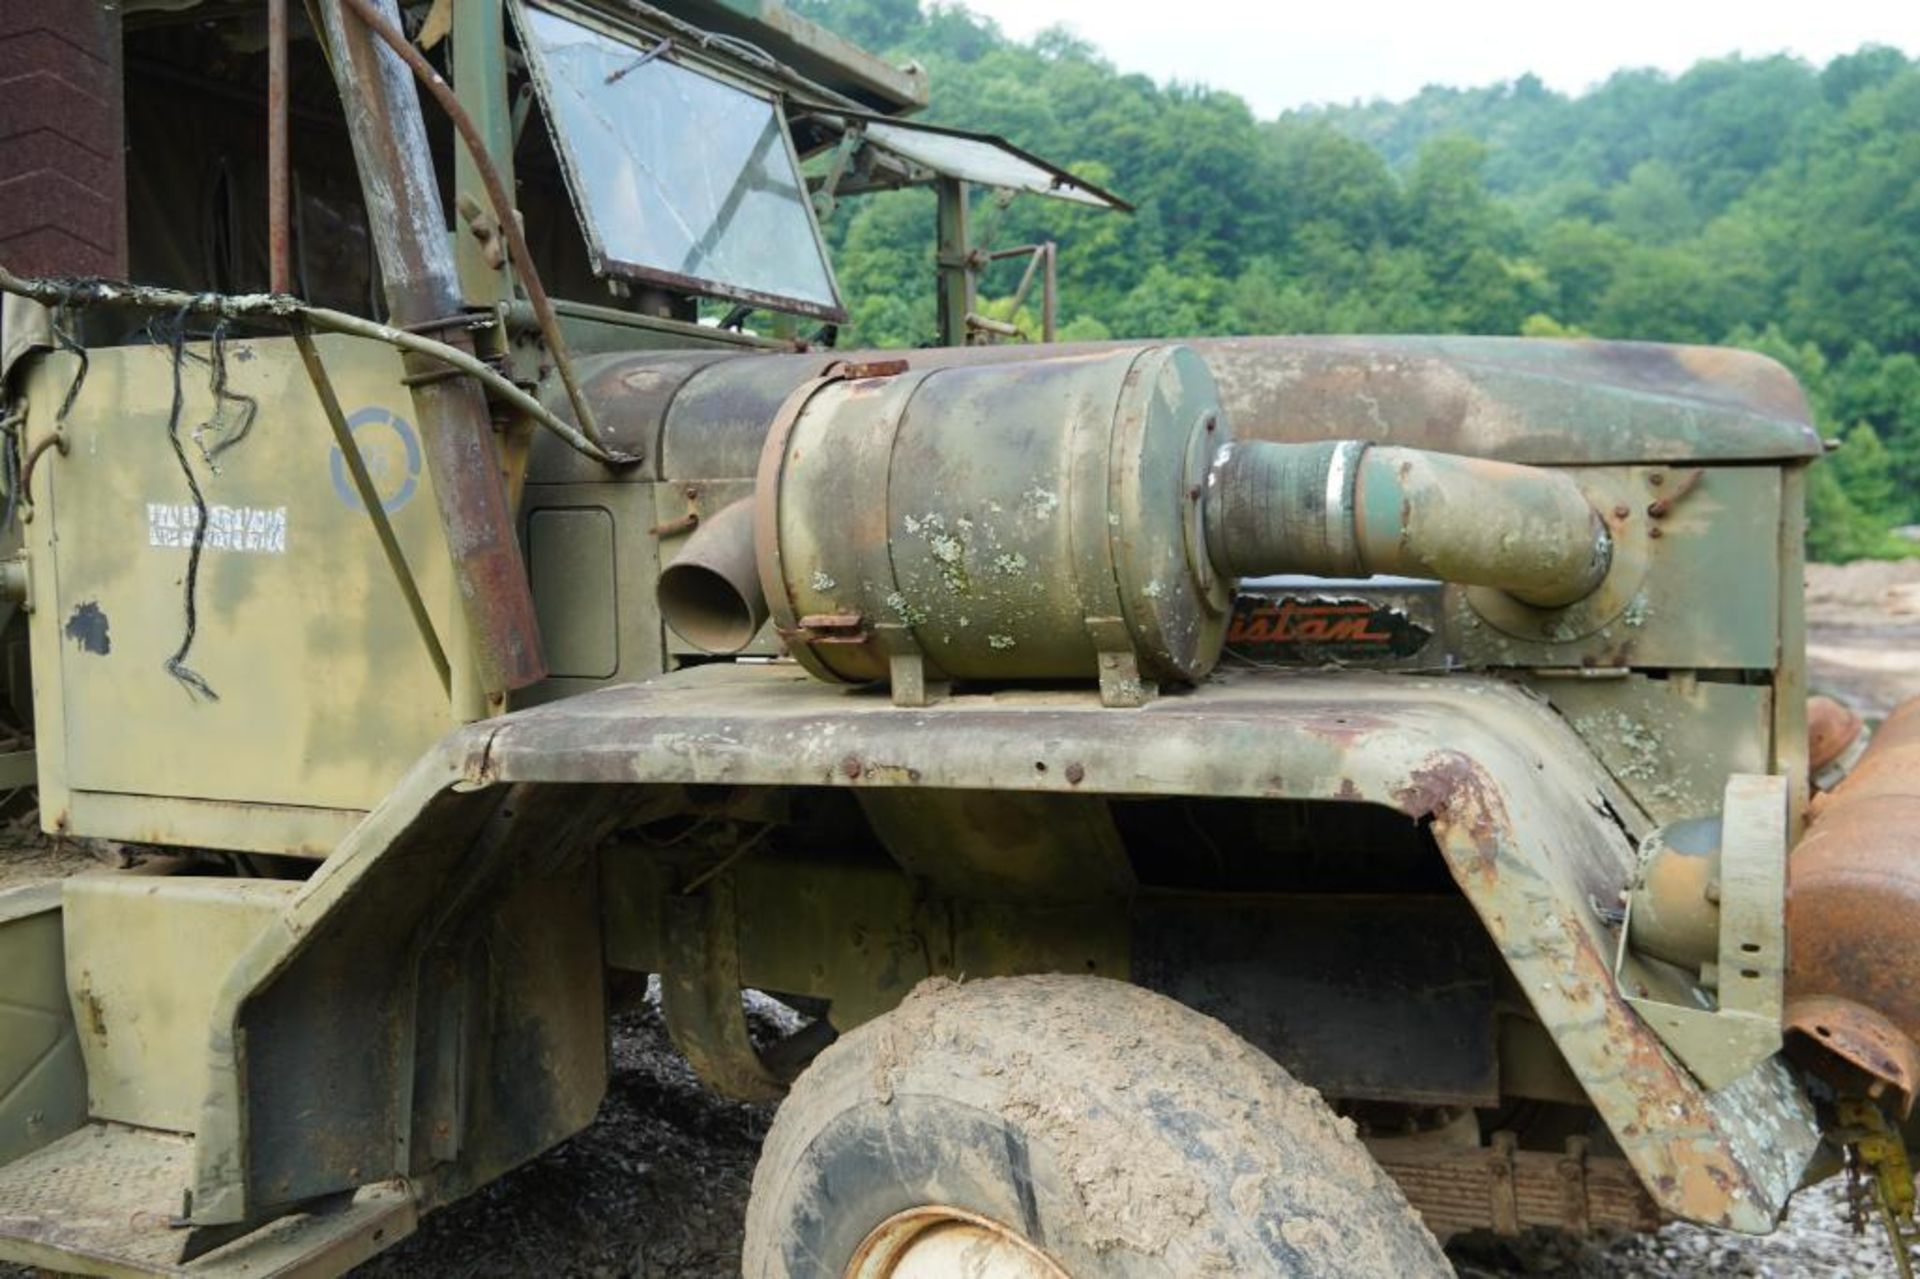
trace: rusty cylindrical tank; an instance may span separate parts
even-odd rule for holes
[[[1904,1108],[1910,1108],[1920,1081],[1920,699],[1910,699],[1887,719],[1850,775],[1820,803],[1810,828],[1789,859],[1787,1030],[1825,1053],[1824,1064],[1838,1067],[1843,1087],[1851,1070],[1865,1075],[1870,1086],[1895,1089]]]
[[[789,396],[764,439],[754,494],[753,581],[744,551],[719,546],[720,521],[694,538],[661,577],[658,600],[670,627],[709,651],[737,651],[762,595],[793,656],[821,679],[857,683],[907,679],[1026,680],[1098,677],[1109,701],[1128,702],[1150,683],[1197,680],[1219,657],[1235,577],[1280,572],[1415,574],[1506,589],[1546,608],[1581,599],[1603,580],[1611,557],[1607,531],[1573,481],[1558,472],[1355,442],[1235,444],[1207,365],[1188,347],[1115,348],[1003,365],[853,367],[806,383]]]
[[[1208,470],[1228,431],[1208,369],[1189,349],[1163,346],[994,367],[962,367],[817,383],[791,397],[766,439],[757,480],[759,565],[765,591],[795,657],[822,678],[851,682],[879,681],[902,650],[922,655],[933,672],[958,679],[1042,679],[1095,674],[1102,653],[1131,654],[1145,680],[1191,680],[1209,671],[1221,647],[1231,596],[1207,555],[1202,521]]]

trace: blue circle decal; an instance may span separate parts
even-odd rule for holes
[[[416,431],[407,420],[380,405],[360,409],[348,418],[347,425],[385,512],[394,513],[406,505],[417,491],[422,467],[422,452]],[[337,444],[330,456],[330,474],[336,494],[348,506],[359,511],[366,509],[349,473],[343,454]]]

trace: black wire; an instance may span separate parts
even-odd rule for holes
[[[184,586],[184,631],[179,647],[163,664],[166,671],[182,684],[191,696],[202,696],[211,701],[219,700],[217,694],[202,676],[185,664],[197,632],[197,578],[204,547],[208,513],[207,504],[179,434],[183,402],[182,366],[185,360],[186,325],[189,308],[183,307],[166,333],[172,368],[172,395],[168,426],[168,439],[193,499],[196,517]]]
[[[61,317],[71,304],[72,286],[67,289],[68,300],[50,312],[50,328],[57,347],[74,355],[77,362],[75,371],[55,416],[54,429],[57,435],[62,429],[89,373],[90,361],[87,351],[61,322]],[[4,511],[0,516],[0,529],[13,527],[21,503],[20,482],[22,467],[19,446],[23,438],[24,411],[18,422],[3,428],[8,438],[5,445],[4,479],[7,494]]]
[[[209,386],[215,401],[213,411],[195,434],[197,440],[202,431],[220,424],[228,403],[240,404],[241,408],[237,425],[232,432],[209,448],[202,446],[203,455],[209,466],[223,453],[243,440],[250,431],[258,410],[258,402],[255,397],[230,390],[227,384],[227,363],[225,349],[227,323],[221,320],[212,331],[210,355],[207,361],[211,367]]]
[[[90,361],[87,351],[60,322],[59,312],[55,312],[50,323],[52,333],[59,347],[75,356],[77,360],[77,368],[56,414],[55,421],[56,430],[63,427],[74,403],[89,373]]]
[[[19,483],[22,464],[20,449],[20,429],[25,423],[25,413],[21,408],[0,421],[0,429],[7,437],[4,446],[4,458],[0,460],[6,491],[4,514],[0,519],[0,528],[9,529],[13,527],[19,508]]]

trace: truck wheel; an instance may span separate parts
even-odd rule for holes
[[[841,1038],[801,1076],[776,1117],[756,1170],[746,1228],[742,1272],[751,1279],[917,1279],[966,1276],[1043,1279],[1221,1276],[1414,1276],[1451,1274],[1437,1244],[1396,1187],[1320,1097],[1213,1019],[1126,982],[1080,976],[1034,976],[957,984],[936,978],[920,985],[897,1009]]]

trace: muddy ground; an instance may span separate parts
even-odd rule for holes
[[[732,1104],[706,1091],[670,1047],[654,1005],[641,1000],[615,1024],[612,1086],[593,1127],[472,1198],[431,1216],[418,1233],[359,1272],[398,1279],[426,1276],[580,1276],[598,1279],[719,1279],[734,1275],[753,1164],[773,1107]],[[1847,1226],[1842,1186],[1835,1181],[1799,1196],[1781,1232],[1761,1241],[1678,1224],[1652,1235],[1571,1246],[1542,1241],[1454,1251],[1455,1262],[1466,1276],[1553,1275],[1595,1279],[1622,1277],[1849,1276],[1893,1273],[1884,1243],[1875,1235],[1857,1238]],[[1808,575],[1809,645],[1813,687],[1843,698],[1874,719],[1903,698],[1920,694],[1920,562],[1900,565],[1815,566]],[[114,859],[115,849],[74,846],[48,850],[17,822],[0,828],[0,883],[70,873]]]
[[[622,1020],[616,1032],[614,1084],[593,1128],[482,1192],[427,1219],[417,1234],[356,1273],[383,1278],[577,1276],[593,1279],[731,1279],[739,1273],[737,1258],[753,1166],[774,1108],[725,1102],[706,1091],[668,1045],[656,1012],[646,1008]],[[1669,1225],[1655,1235],[1571,1244],[1547,1238],[1452,1248],[1450,1255],[1464,1279],[1542,1276],[1563,1279],[1831,1279],[1894,1274],[1885,1243],[1876,1233],[1856,1237],[1847,1223],[1843,1186],[1836,1180],[1797,1196],[1786,1223],[1774,1235],[1760,1240],[1686,1225]]]

